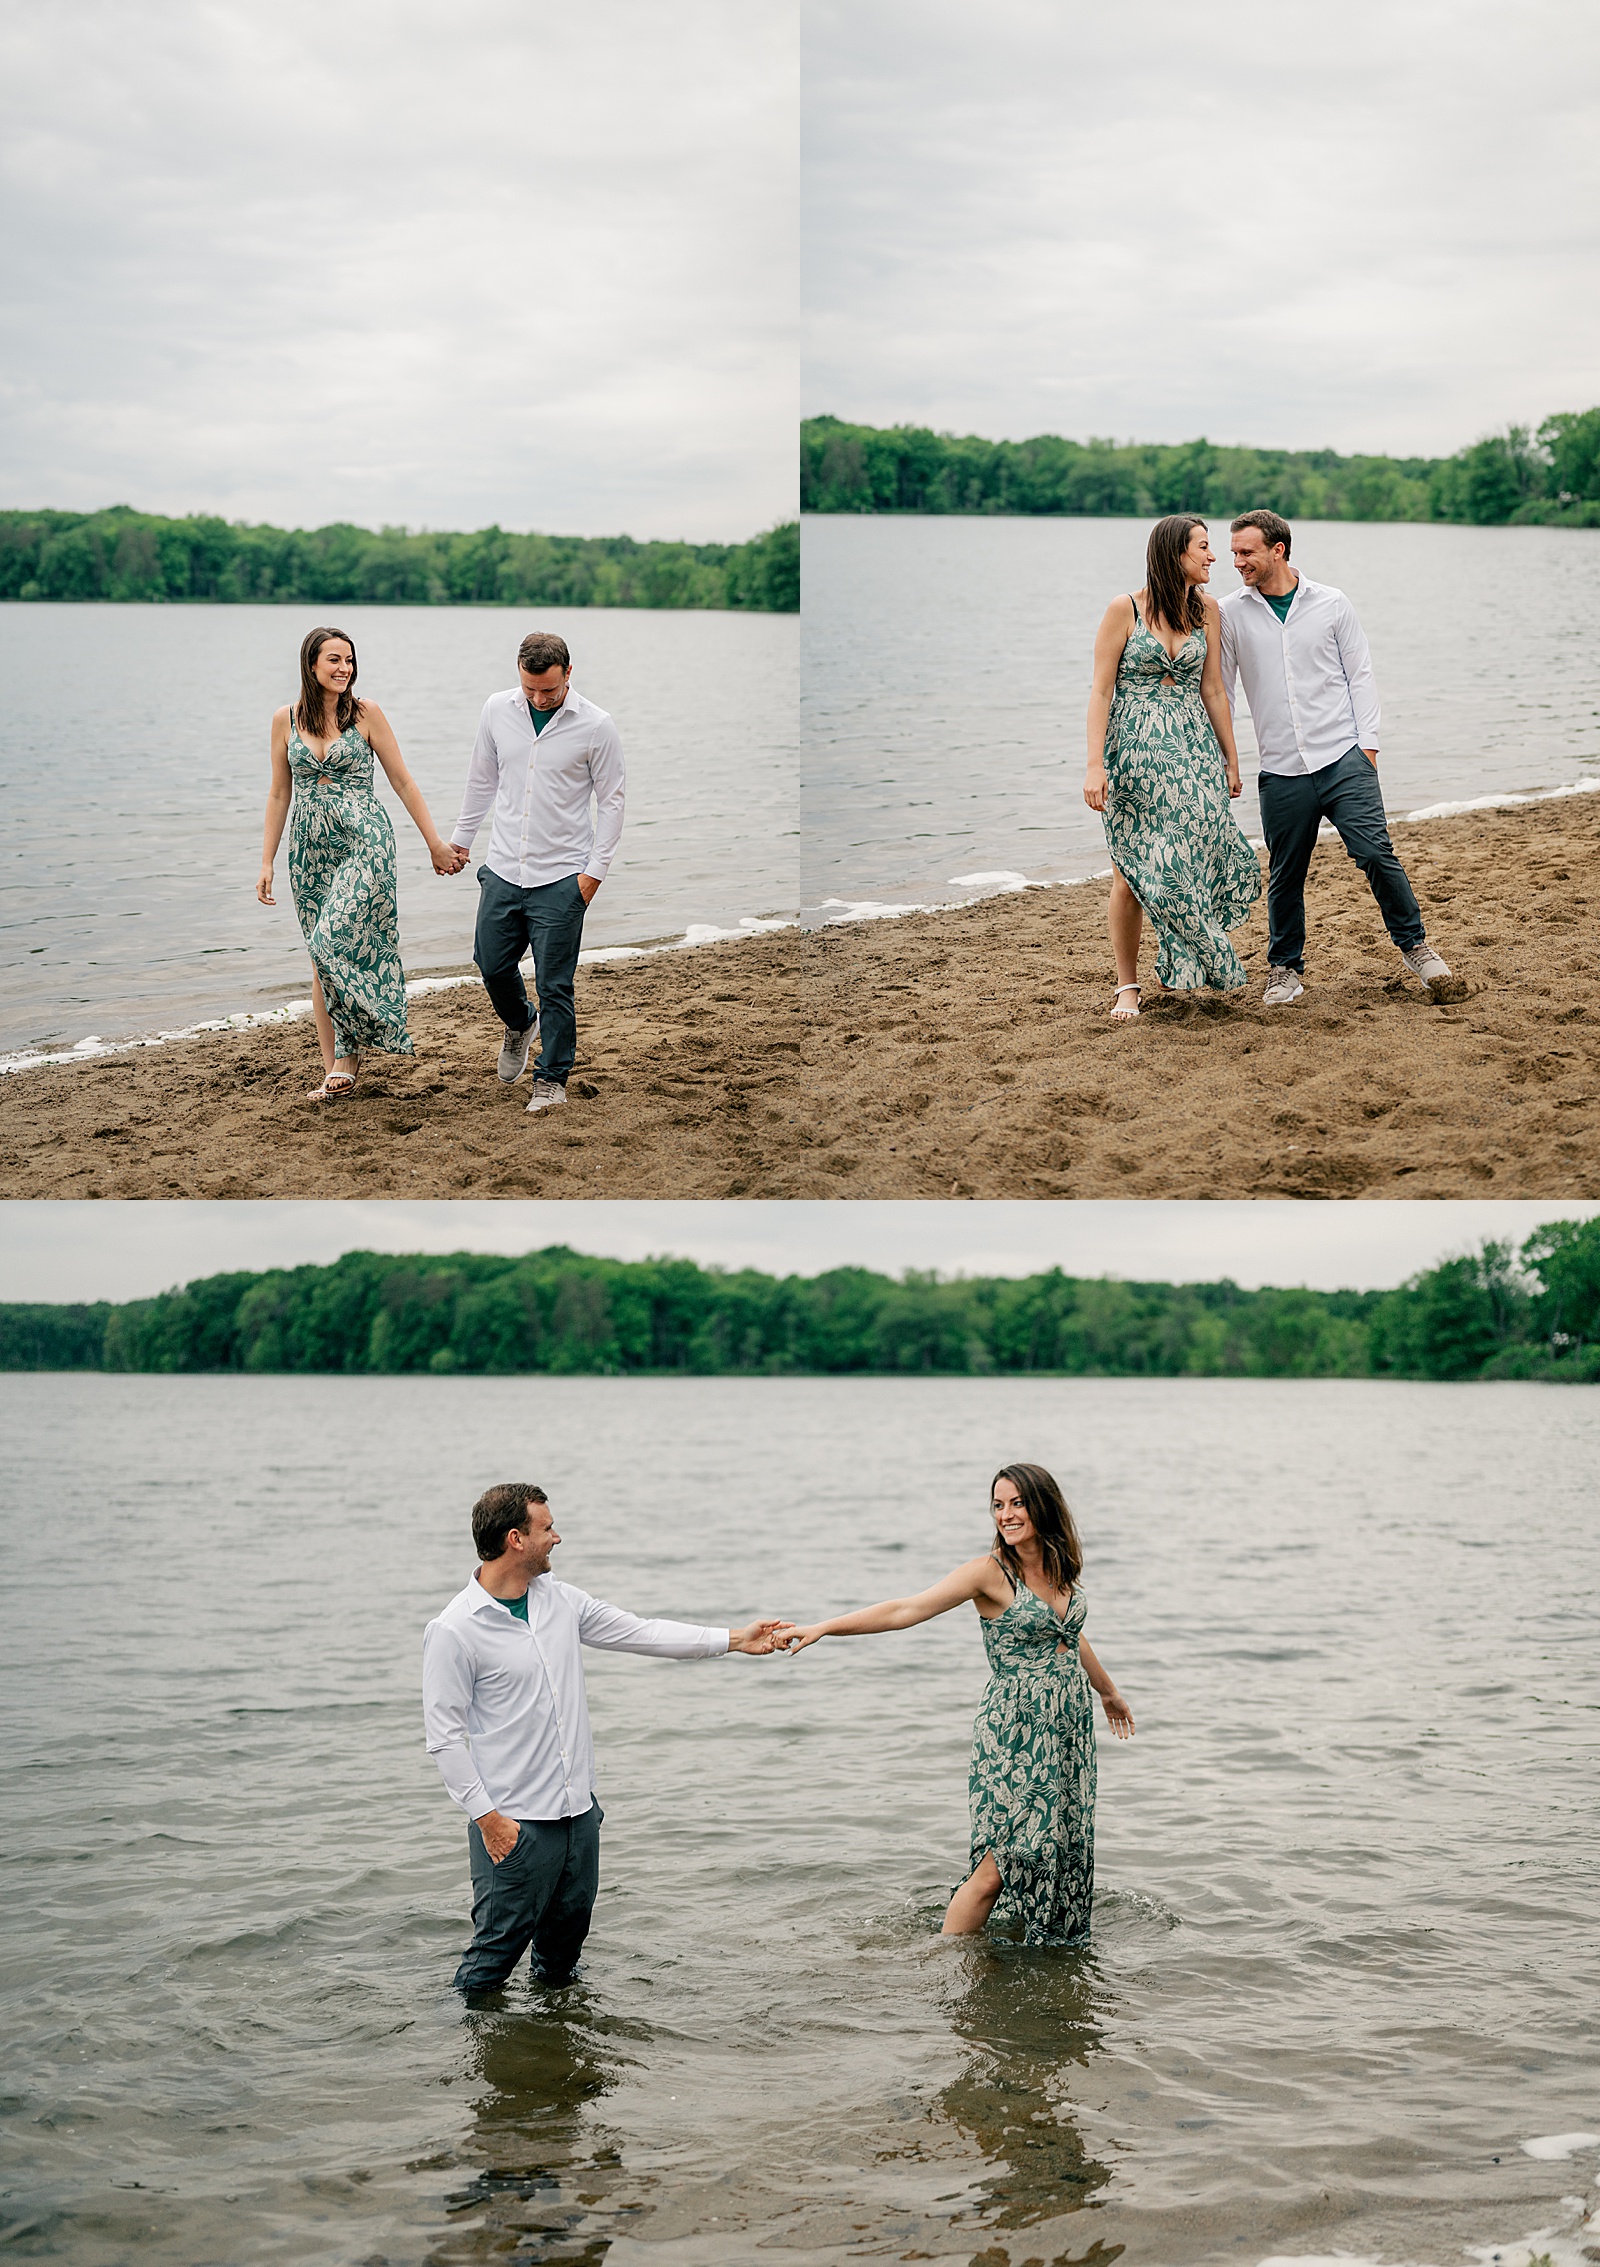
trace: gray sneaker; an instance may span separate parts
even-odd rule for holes
[[[1299,974],[1290,967],[1270,965],[1262,1002],[1263,1006],[1278,1006],[1290,1004],[1302,996],[1304,987]]]
[[[550,1107],[564,1104],[567,1098],[565,1087],[560,1083],[535,1077],[532,1085],[530,1099],[526,1107],[526,1114],[533,1114]]]
[[[530,1025],[520,1032],[503,1026],[503,1039],[498,1058],[497,1070],[500,1081],[509,1084],[517,1083],[526,1068],[530,1052],[539,1030],[539,1018],[537,1012]]]
[[[1405,965],[1427,986],[1451,979],[1452,972],[1444,960],[1432,946],[1425,941],[1416,947],[1402,951],[1401,957]]]

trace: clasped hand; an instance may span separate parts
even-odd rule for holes
[[[786,1650],[786,1634],[794,1629],[795,1624],[776,1618],[761,1618],[741,1629],[729,1630],[729,1651],[753,1655],[764,1655]]]
[[[443,877],[459,873],[467,863],[470,855],[468,850],[452,843],[441,843],[430,854],[435,872]]]

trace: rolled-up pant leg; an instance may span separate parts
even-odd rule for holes
[[[580,1818],[519,1822],[516,1847],[497,1866],[490,1858],[477,1823],[469,1825],[469,1860],[473,1892],[474,1937],[453,1978],[456,1988],[469,1992],[491,1990],[504,1983],[529,1945],[533,1945],[536,1971],[547,1982],[563,1982],[575,1965],[584,1942],[598,1886],[599,1830],[603,1815],[597,1802]]]
[[[1388,833],[1377,767],[1356,747],[1315,778],[1321,790],[1322,812],[1338,832],[1348,853],[1365,875],[1393,943],[1404,952],[1423,942],[1424,927],[1417,900]]]

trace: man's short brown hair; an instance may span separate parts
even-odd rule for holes
[[[523,638],[518,650],[518,666],[536,675],[558,666],[565,671],[571,669],[571,656],[565,641],[560,636],[550,633],[532,632]]]
[[[1249,510],[1231,521],[1231,533],[1246,527],[1259,529],[1269,549],[1281,543],[1286,561],[1292,548],[1292,533],[1289,523],[1279,515],[1267,508]]]
[[[543,1489],[531,1483],[506,1483],[492,1486],[479,1498],[472,1511],[472,1529],[474,1544],[483,1563],[491,1562],[504,1554],[509,1533],[514,1530],[527,1532],[527,1514],[531,1504],[545,1505],[548,1501]]]

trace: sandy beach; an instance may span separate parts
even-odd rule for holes
[[[1236,937],[1252,981],[1244,998],[1150,999],[1137,1025],[1112,1027],[1104,884],[1032,890],[948,911],[599,965],[579,972],[580,1051],[567,1108],[532,1119],[492,1072],[498,1030],[476,986],[424,996],[412,1006],[417,1059],[371,1059],[351,1100],[320,1110],[303,1101],[316,1069],[309,1023],[218,1034],[0,1081],[0,1193],[9,1198],[457,1196],[1071,1198],[1600,1196],[1600,953],[1594,934],[1600,798],[1581,797],[1397,826],[1396,841],[1456,982],[1437,1001],[1401,971],[1364,883],[1335,840],[1319,845],[1309,887],[1307,993],[1294,1008],[1264,1011],[1265,903]]]

